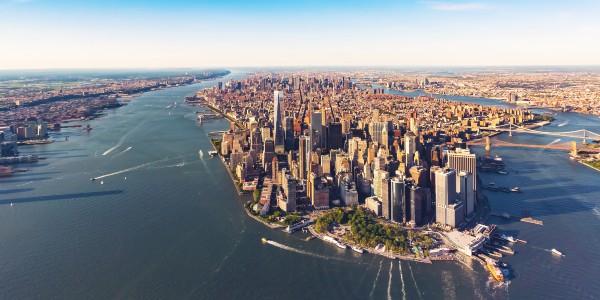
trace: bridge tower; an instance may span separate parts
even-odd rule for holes
[[[570,154],[572,157],[576,157],[578,155],[577,144],[575,141],[572,141],[571,144],[571,149],[572,149]]]
[[[513,137],[512,136],[512,120],[509,124],[509,136]]]
[[[492,145],[491,144],[491,140],[489,136],[486,136],[485,139],[485,155],[486,157],[490,157],[491,155],[491,149]]]
[[[583,131],[583,143],[584,145],[587,144],[587,131],[585,128]]]

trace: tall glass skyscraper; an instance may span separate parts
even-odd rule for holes
[[[278,153],[284,153],[284,134],[282,124],[281,106],[281,102],[283,99],[284,95],[283,91],[279,91],[275,90],[274,93],[274,114],[273,118],[274,126],[274,130],[275,152]]]

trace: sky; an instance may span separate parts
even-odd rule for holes
[[[443,0],[438,1],[420,0],[319,1],[313,0],[279,1],[269,0],[247,1],[133,0],[0,0],[0,69],[109,68],[187,68],[210,67],[327,66],[475,66],[600,65],[600,0],[467,0],[463,1]]]

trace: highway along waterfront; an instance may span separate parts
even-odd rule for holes
[[[106,116],[87,122],[94,129],[88,133],[72,127],[58,135],[70,135],[69,141],[20,148],[24,154],[35,154],[48,158],[36,164],[20,165],[31,171],[0,180],[0,277],[4,279],[0,299],[53,298],[72,299],[143,298],[238,299],[243,298],[314,299],[426,299],[583,298],[600,298],[600,287],[594,282],[600,275],[600,237],[596,234],[600,229],[600,174],[569,159],[563,151],[503,148],[492,151],[504,158],[510,174],[483,174],[483,181],[522,188],[523,194],[487,193],[493,210],[517,214],[525,210],[533,216],[544,221],[544,226],[493,218],[489,220],[529,243],[515,247],[519,254],[507,259],[514,267],[516,278],[504,289],[492,288],[486,270],[477,264],[469,266],[453,262],[422,264],[393,260],[369,254],[360,255],[316,240],[306,242],[302,233],[290,235],[278,230],[272,230],[246,216],[242,204],[222,163],[206,154],[212,148],[207,133],[227,129],[230,125],[225,119],[207,120],[198,126],[195,113],[198,108],[185,105],[183,99],[201,89],[245,74],[234,72],[226,77],[197,84],[144,93],[125,106],[108,112]],[[558,113],[554,123],[544,128],[565,131],[581,127],[600,132],[600,119],[573,114]],[[516,134],[511,138],[503,134],[498,138],[550,144],[555,138]],[[553,257],[547,249],[559,248],[566,257]],[[273,243],[261,244],[260,237],[267,237]]]

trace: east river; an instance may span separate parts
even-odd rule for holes
[[[510,175],[481,174],[484,183],[492,181],[504,186],[521,186],[522,194],[487,193],[494,211],[521,215],[524,211],[545,222],[543,226],[491,218],[503,230],[529,242],[515,247],[517,254],[507,260],[513,267],[515,276],[507,286],[495,288],[484,269],[477,264],[467,265],[454,262],[435,263],[431,265],[394,261],[368,254],[362,256],[316,240],[305,242],[302,234],[291,235],[267,228],[247,217],[230,179],[218,158],[210,158],[207,152],[212,150],[207,132],[229,128],[226,120],[209,120],[199,127],[195,120],[196,107],[185,106],[183,98],[200,89],[244,74],[234,73],[222,79],[146,93],[134,98],[127,106],[108,111],[106,116],[88,122],[93,129],[88,134],[77,128],[69,128],[54,136],[58,141],[47,145],[20,147],[22,153],[39,155],[48,158],[35,164],[19,165],[31,171],[0,179],[0,299],[106,299],[110,298],[229,299],[486,299],[600,298],[600,234],[600,173],[572,161],[563,152],[546,150],[501,148],[492,151],[505,159]],[[600,133],[600,118],[560,112],[554,122],[542,130],[566,131],[584,128]],[[556,138],[516,134],[512,138],[504,135],[498,138],[544,144],[555,142]],[[457,97],[464,100],[493,104],[503,104],[494,100]],[[548,252],[553,247],[567,255],[559,259]],[[261,244],[262,236],[278,242],[277,246]],[[101,180],[89,180],[104,175]]]

